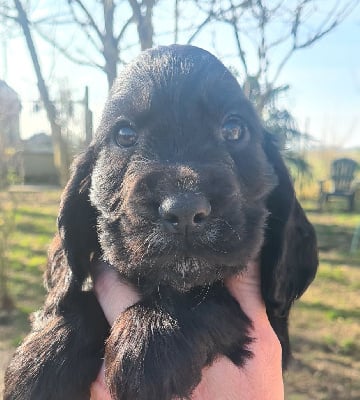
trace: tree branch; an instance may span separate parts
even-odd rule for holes
[[[72,0],[68,0],[68,3],[71,14],[73,18],[73,21],[82,28],[85,35],[96,50],[99,51],[98,45],[88,29],[89,24],[85,24],[85,23],[79,20],[73,7]],[[100,41],[103,45],[103,37],[101,34]]]
[[[81,0],[68,0],[69,5],[73,2],[75,2],[81,9],[88,19],[88,21],[97,34],[100,40],[103,41],[103,35],[92,16],[88,10],[84,5]]]
[[[51,128],[51,132],[54,148],[54,162],[59,171],[61,182],[64,185],[68,178],[68,158],[67,149],[61,135],[61,127],[57,120],[57,111],[53,103],[50,99],[49,92],[43,77],[37,52],[34,44],[29,25],[29,20],[20,0],[14,0],[14,4],[18,13],[18,22],[22,29],[25,37],[26,42],[32,61],[37,79],[37,83],[40,95],[42,99]]]
[[[357,0],[347,2],[342,9],[338,11],[338,7],[337,3],[329,12],[326,17],[321,23],[313,34],[300,44],[298,38],[299,28],[303,23],[301,18],[305,5],[312,0],[303,0],[296,9],[295,15],[290,34],[293,39],[293,45],[283,58],[276,70],[273,78],[271,81],[272,85],[275,83],[284,67],[295,51],[309,47],[333,30],[351,13],[358,4]]]
[[[148,49],[146,48],[152,47],[153,41],[153,35],[152,14],[153,8],[157,0],[143,0],[140,5],[137,0],[128,0],[133,12],[133,16],[135,21],[136,21],[137,27],[141,48],[143,50]],[[145,5],[146,7],[145,15],[142,14],[141,9],[141,5]]]
[[[59,43],[52,39],[45,33],[41,31],[37,25],[35,25],[35,29],[41,38],[57,49],[64,56],[72,62],[73,62],[80,65],[99,68],[103,70],[104,67],[99,64],[98,64],[91,60],[85,61],[87,60],[82,60],[77,58],[71,54],[70,54],[66,48],[59,45]]]
[[[130,24],[134,22],[134,18],[132,15],[126,22],[123,26],[121,30],[116,38],[116,42],[119,43],[124,35],[127,29],[130,25]]]
[[[191,44],[196,37],[207,24],[212,20],[213,16],[212,14],[209,14],[203,22],[198,26],[196,30],[190,37],[187,41],[187,44]]]
[[[231,24],[233,28],[239,56],[244,68],[245,74],[248,75],[248,68],[245,53],[242,48],[240,40],[240,38],[236,23],[235,22]]]

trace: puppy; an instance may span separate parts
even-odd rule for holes
[[[72,176],[63,194],[58,221],[59,231],[50,250],[46,281],[48,294],[43,308],[33,316],[33,330],[16,352],[6,374],[5,400],[34,399],[38,400],[89,399],[89,388],[105,355],[106,379],[114,399],[129,400],[166,400],[189,397],[200,380],[202,368],[211,364],[217,355],[224,354],[240,367],[251,355],[247,346],[250,342],[249,329],[251,322],[225,288],[223,280],[242,271],[250,260],[257,260],[261,267],[261,288],[269,319],[281,342],[284,368],[289,358],[288,316],[292,302],[303,293],[314,277],[318,265],[315,234],[296,198],[290,177],[273,139],[264,129],[234,77],[215,57],[197,47],[173,45],[145,51],[125,68],[111,90],[96,136],[88,149],[74,163]],[[110,330],[93,292],[86,289],[90,260],[95,257],[102,258],[111,264],[122,278],[132,283],[141,294],[142,300],[125,311]]]

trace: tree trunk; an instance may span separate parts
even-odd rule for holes
[[[113,0],[104,0],[103,3],[104,11],[105,33],[103,37],[103,53],[105,60],[105,71],[107,76],[108,84],[109,89],[110,89],[117,75],[118,49],[118,45],[116,40],[114,37],[114,16],[115,6]]]
[[[50,125],[53,144],[54,158],[54,164],[58,171],[61,185],[65,185],[69,177],[69,160],[67,148],[61,134],[61,127],[57,122],[57,113],[54,105],[50,99],[49,93],[42,74],[38,56],[35,47],[30,31],[28,18],[20,0],[14,0],[14,3],[18,12],[18,23],[21,25],[31,57],[36,75],[39,92],[45,108],[48,120]]]
[[[153,46],[153,35],[154,35],[152,19],[152,14],[153,8],[157,0],[146,0],[143,2],[146,7],[146,11],[144,15],[142,13],[140,4],[135,0],[129,0],[130,5],[131,5],[137,26],[138,34],[141,46],[141,50],[144,50]]]

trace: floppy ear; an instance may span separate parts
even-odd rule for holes
[[[88,275],[91,255],[99,250],[96,231],[96,213],[89,200],[89,191],[91,183],[91,175],[95,159],[94,149],[91,146],[87,151],[76,158],[73,164],[71,177],[64,190],[61,200],[58,218],[58,228],[59,234],[55,236],[54,240],[49,252],[49,259],[46,277],[46,285],[59,300],[75,290],[81,290],[84,281]]]
[[[291,306],[294,300],[300,297],[314,278],[317,268],[318,260],[315,230],[308,220],[296,197],[291,179],[273,137],[269,133],[265,133],[264,148],[268,160],[273,167],[278,179],[278,184],[268,198],[267,206],[270,213],[265,234],[265,242],[261,254],[262,293],[267,307],[268,313],[275,317],[287,317]]]

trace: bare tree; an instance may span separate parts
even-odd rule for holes
[[[17,15],[15,19],[20,25],[24,35],[34,68],[37,80],[38,89],[47,114],[47,117],[50,124],[54,151],[54,162],[59,172],[60,178],[60,182],[64,185],[68,178],[69,161],[66,144],[62,138],[61,131],[61,127],[57,120],[57,111],[53,103],[50,99],[49,92],[44,80],[41,69],[39,56],[36,50],[30,29],[30,24],[25,10],[20,0],[14,0],[14,4],[17,11]]]
[[[245,92],[252,100],[261,114],[274,110],[274,104],[279,94],[287,90],[286,86],[278,86],[279,77],[285,66],[296,52],[311,46],[337,27],[354,9],[359,4],[358,0],[330,0],[326,3],[321,0],[295,0],[290,2],[283,0],[175,0],[171,3],[174,28],[172,34],[176,42],[183,42],[194,43],[201,33],[203,42],[206,36],[209,43],[216,36],[226,36],[227,46],[229,49],[229,34],[233,39],[233,51],[231,55],[238,59]],[[37,76],[39,89],[50,121],[54,143],[57,149],[61,148],[61,131],[56,118],[56,110],[49,97],[31,35],[33,29],[62,54],[77,64],[99,68],[106,73],[109,88],[117,74],[118,65],[126,62],[126,57],[135,55],[138,51],[152,46],[154,42],[154,26],[159,27],[162,21],[154,18],[154,11],[160,0],[63,0],[57,3],[49,2],[49,8],[39,17],[29,19],[22,6],[22,0],[14,0],[18,14],[16,19],[22,27],[31,55]],[[53,27],[61,26],[61,34],[57,35]],[[5,9],[10,10],[7,2],[3,2]],[[194,18],[189,18],[189,12],[193,12]],[[157,35],[157,41],[161,43],[162,38]],[[224,26],[227,30],[228,36],[224,35]],[[224,54],[217,52],[223,60]]]
[[[68,8],[55,14],[51,13],[46,17],[33,21],[34,27],[41,36],[45,40],[57,49],[66,57],[77,64],[99,68],[106,73],[109,89],[117,75],[118,63],[124,63],[122,52],[128,50],[129,46],[139,46],[139,50],[143,50],[152,46],[154,33],[153,24],[153,10],[158,0],[130,0],[126,1],[106,0],[101,0],[97,2],[82,0],[65,0]],[[71,42],[64,44],[64,37],[53,37],[49,32],[54,25],[71,26],[77,31],[74,37],[79,36],[82,41],[82,47],[75,47],[78,43],[73,37]],[[131,26],[136,26],[137,32],[136,38],[131,40],[126,34]],[[84,50],[84,42],[88,45]]]
[[[297,51],[309,47],[333,30],[350,14],[359,3],[358,0],[330,0],[326,3],[321,0],[297,0],[291,1],[277,0],[173,0],[174,12],[169,18],[174,18],[174,40],[183,42],[187,32],[187,43],[193,43],[200,34],[207,30],[209,35],[224,35],[224,30],[219,25],[225,25],[233,38],[234,48],[233,55],[238,57],[240,68],[243,75],[251,80],[255,78],[261,88],[258,106],[260,112],[266,103],[268,92],[274,88],[284,67]],[[99,0],[95,2],[90,0],[61,0],[57,5],[50,3],[46,14],[32,20],[31,24],[41,36],[70,60],[78,64],[99,68],[105,72],[110,87],[117,74],[117,68],[119,64],[126,62],[126,54],[151,47],[154,41],[154,9],[160,0]],[[52,33],[54,26],[68,27],[72,26],[73,30],[70,39],[63,34],[64,28],[59,36]],[[195,20],[189,21],[188,11],[197,11]],[[162,21],[156,21],[159,27]],[[228,48],[230,40],[226,39]]]
[[[136,0],[129,0],[133,13],[133,18],[136,22],[139,39],[141,46],[141,50],[144,50],[153,46],[153,35],[154,34],[152,18],[153,8],[156,4],[156,0],[144,0],[139,2]],[[144,11],[141,10],[144,8]]]
[[[237,55],[244,79],[244,91],[258,90],[257,105],[258,110],[262,112],[285,66],[294,54],[300,50],[311,46],[336,28],[359,4],[358,0],[337,0],[325,2],[321,0],[301,0],[291,1],[279,0],[275,1],[269,0],[194,0],[194,3],[204,18],[203,22],[189,39],[189,43],[193,42],[199,33],[203,32],[205,28],[213,27],[221,24],[227,26],[232,33],[234,41],[234,54]],[[255,82],[259,84],[258,88],[253,87]]]
[[[265,127],[275,135],[281,148],[286,149],[285,156],[288,163],[298,173],[302,174],[311,172],[302,154],[297,151],[299,144],[312,139],[308,134],[299,130],[295,119],[288,110],[281,108],[279,100],[289,89],[289,85],[279,85],[278,81],[284,68],[294,54],[300,50],[310,47],[335,29],[360,3],[356,0],[330,0],[326,2],[319,0],[296,0],[292,1],[278,0],[192,0],[191,3],[197,8],[199,16],[198,27],[189,38],[188,43],[194,42],[201,33],[204,41],[204,35],[213,35],[220,31],[222,40],[226,37],[226,49],[230,48],[231,64],[237,59],[237,67],[234,72],[241,76],[244,91],[262,116]],[[214,44],[215,50],[221,58],[226,59],[221,41],[219,40],[221,48],[219,52]],[[183,0],[183,6],[190,2]]]
[[[0,3],[1,8],[0,13],[2,17],[14,21],[21,27],[33,64],[39,91],[50,125],[54,149],[54,162],[59,172],[61,184],[65,184],[68,178],[69,157],[66,144],[62,137],[61,126],[58,113],[54,103],[50,98],[49,91],[42,72],[40,56],[36,50],[33,38],[33,28],[44,39],[70,60],[81,65],[96,67],[104,71],[110,88],[117,74],[118,63],[122,62],[120,55],[122,51],[121,42],[130,25],[136,26],[138,37],[133,44],[141,43],[139,48],[143,49],[153,46],[153,30],[152,15],[156,0],[128,0],[128,2],[109,0],[103,0],[95,2],[84,0],[64,0],[67,7],[66,11],[57,11],[58,7],[52,4],[40,18],[30,18],[21,0],[14,0],[13,7],[6,1]],[[74,48],[64,41],[64,37],[54,39],[45,27],[64,26],[74,25],[85,38],[85,50]],[[92,58],[94,54],[102,56],[103,62],[95,62]],[[119,11],[126,17],[122,19],[122,24],[117,24]],[[102,9],[102,18],[99,18],[98,6]]]

